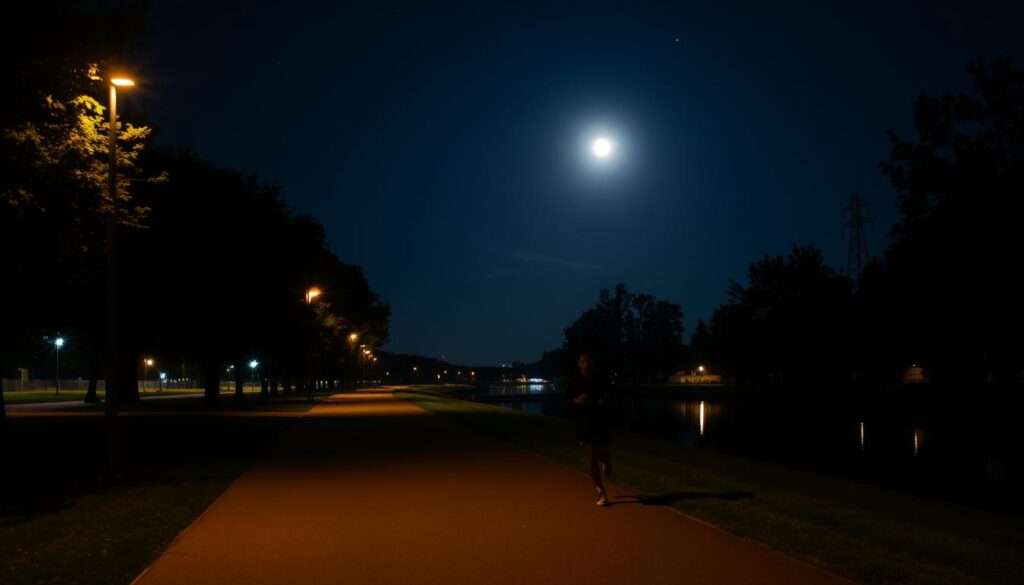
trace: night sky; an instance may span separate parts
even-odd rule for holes
[[[765,252],[784,253],[795,243],[816,243],[837,270],[847,265],[841,213],[850,193],[859,192],[870,202],[875,224],[868,228],[869,252],[881,253],[896,217],[893,192],[875,165],[887,155],[886,127],[907,134],[917,93],[967,89],[967,62],[1005,53],[1024,63],[1024,9],[1011,3],[797,3],[782,9],[778,3],[606,4],[593,2],[492,5],[482,2],[410,5],[374,2],[360,8],[327,4],[163,2],[154,7],[152,32],[134,65],[141,88],[125,101],[130,115],[143,113],[160,128],[160,144],[191,147],[210,160],[279,182],[289,204],[325,224],[331,247],[343,261],[362,265],[372,287],[392,308],[390,350],[436,356],[460,363],[486,364],[536,360],[543,350],[559,346],[563,328],[596,301],[598,290],[618,283],[681,304],[688,332],[724,301],[729,279],[744,280],[747,265]],[[589,142],[600,133],[613,138],[616,152],[600,165],[589,153]]]

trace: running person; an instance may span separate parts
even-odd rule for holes
[[[590,354],[581,353],[578,358],[579,375],[569,379],[564,390],[564,398],[577,423],[578,439],[580,444],[584,449],[587,469],[598,493],[597,506],[608,506],[608,499],[601,475],[612,476],[612,466],[608,444],[609,432],[606,405],[608,397],[608,386],[591,375]]]

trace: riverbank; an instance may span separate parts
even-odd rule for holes
[[[622,432],[613,432],[613,452],[616,458],[615,483],[634,492],[653,495],[682,512],[717,525],[737,535],[764,543],[785,553],[862,582],[923,584],[1016,583],[1024,579],[1024,520],[980,511],[849,481]],[[582,456],[574,441],[571,422],[557,418],[537,416],[506,408],[457,400],[439,391],[421,390],[398,394],[422,407],[571,467],[582,469]]]

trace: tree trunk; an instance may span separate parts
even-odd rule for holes
[[[219,402],[220,396],[220,361],[211,355],[204,355],[202,359],[203,382],[204,392],[204,399],[206,403],[211,404]]]
[[[271,375],[270,382],[270,397],[277,397],[279,389],[279,383],[278,376],[276,372]]]
[[[260,383],[260,393],[262,398],[267,398],[269,394],[269,390],[267,380],[265,377],[261,376],[259,381]]]
[[[6,415],[6,409],[5,402],[3,385],[2,380],[2,374],[0,374],[0,433],[3,433],[6,429],[7,422]]]
[[[84,402],[89,403],[100,403],[97,392],[97,384],[98,382],[97,375],[94,370],[90,375],[88,382],[87,393],[84,399]]]
[[[244,382],[245,372],[244,365],[240,363],[236,363],[234,369],[234,381],[235,387],[234,400],[244,400]]]
[[[100,361],[100,356],[96,349],[95,343],[93,349],[90,353],[90,365],[88,386],[84,402],[89,403],[96,404],[100,403],[97,392],[98,376]]]

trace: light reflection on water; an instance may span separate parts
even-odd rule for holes
[[[612,403],[610,417],[614,427],[701,448],[706,447],[793,466],[945,498],[1015,514],[1024,514],[1024,504],[1014,503],[1013,492],[1024,487],[1020,471],[1024,469],[1024,459],[1019,440],[993,424],[967,429],[954,417],[925,421],[897,417],[881,409],[859,408],[820,410],[784,401],[754,401],[707,398],[698,400],[638,395]],[[543,415],[566,416],[566,407],[556,398],[499,402],[505,406]],[[524,386],[518,393],[529,394]],[[870,446],[867,440],[868,429],[871,433]]]
[[[504,384],[490,384],[487,394],[492,395],[505,396],[542,394],[555,392],[553,384],[548,383],[508,383]]]

